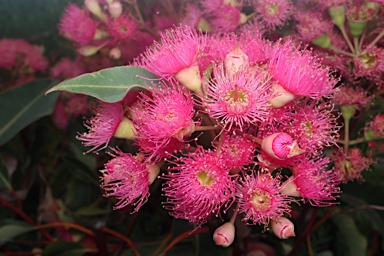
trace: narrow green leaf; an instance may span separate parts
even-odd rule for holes
[[[85,254],[86,252],[90,252],[92,250],[89,248],[85,248],[81,245],[78,243],[65,242],[61,241],[55,241],[57,242],[50,243],[44,250],[42,255],[45,256],[81,256]]]
[[[367,245],[367,241],[365,237],[361,234],[357,228],[356,224],[352,218],[347,215],[335,214],[331,219],[338,228],[338,231],[341,237],[340,237],[347,245],[349,252],[346,254],[352,256],[357,256],[366,255]]]
[[[17,236],[30,231],[34,230],[34,227],[24,222],[16,222],[8,224],[7,224],[1,227],[0,228],[0,245],[1,245],[7,242]]]
[[[84,74],[74,78],[64,81],[47,91],[46,94],[58,90],[89,95],[105,102],[116,102],[122,100],[130,90],[143,88],[145,89],[152,85],[150,80],[157,80],[160,78],[146,69],[134,66],[122,66],[120,67],[116,67],[104,69],[96,72]]]
[[[58,95],[57,93],[45,97],[44,92],[52,86],[53,81],[48,79],[37,80],[15,87],[0,94],[0,145],[4,144],[25,127],[42,117],[52,114]]]

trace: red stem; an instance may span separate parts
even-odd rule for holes
[[[23,212],[23,210],[16,207],[15,206],[4,199],[0,197],[0,204],[4,205],[5,206],[21,217],[27,222],[31,225],[35,227],[37,224],[28,216]],[[44,237],[50,241],[52,241],[54,238],[46,231],[42,229],[39,230],[39,231]]]
[[[198,228],[192,231],[187,231],[181,234],[174,239],[163,251],[160,255],[163,255],[168,251],[176,244],[184,239],[185,239],[194,235],[204,233],[208,233],[209,231],[209,229],[205,227],[206,228]]]

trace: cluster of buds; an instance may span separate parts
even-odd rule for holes
[[[291,40],[272,42],[263,39],[260,35],[244,32],[240,34],[228,33],[223,36],[202,34],[186,26],[180,26],[161,34],[161,41],[155,44],[134,60],[133,65],[145,68],[160,77],[160,82],[151,84],[146,91],[128,93],[122,101],[114,103],[102,103],[94,110],[95,116],[85,123],[89,131],[79,136],[86,146],[92,147],[89,151],[105,149],[113,137],[133,140],[139,149],[136,155],[115,150],[102,173],[105,196],[115,196],[117,200],[116,209],[133,203],[135,212],[145,203],[149,195],[148,187],[155,179],[159,172],[159,167],[166,171],[159,176],[163,183],[164,206],[172,216],[187,220],[191,223],[201,225],[207,222],[210,215],[220,216],[228,211],[232,205],[236,205],[235,215],[241,215],[244,222],[251,225],[260,224],[267,228],[270,224],[277,237],[286,238],[294,235],[293,224],[285,217],[290,215],[291,203],[299,202],[308,203],[314,206],[325,206],[334,204],[339,193],[340,176],[332,169],[328,168],[329,159],[324,156],[324,149],[335,145],[338,139],[339,126],[336,121],[339,116],[328,101],[337,90],[335,86],[338,81],[311,51],[295,44]],[[214,233],[216,243],[227,246],[233,241],[233,220],[229,224],[225,224]],[[282,168],[290,169],[292,175],[288,177],[279,174]]]

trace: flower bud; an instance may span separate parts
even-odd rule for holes
[[[109,52],[109,57],[113,59],[120,59],[121,55],[121,52],[119,48],[115,47],[116,48],[112,48]]]
[[[78,49],[77,48],[78,53],[86,57],[91,56],[95,54],[103,47],[104,47],[105,43],[99,46],[87,45],[83,46]]]
[[[225,68],[230,78],[234,78],[232,77],[241,69],[249,66],[249,59],[247,55],[241,50],[239,46],[236,46],[234,49],[225,56]]]
[[[118,127],[114,135],[114,137],[119,138],[128,139],[132,139],[135,137],[136,131],[136,130],[132,121],[125,117],[124,116]]]
[[[339,5],[341,6],[331,6],[328,10],[329,13],[335,25],[336,25],[339,27],[345,26],[344,25],[345,19],[346,9],[344,5]]]
[[[287,179],[282,185],[281,193],[289,196],[300,197],[301,197],[301,195],[298,190],[296,185],[292,178]]]
[[[341,109],[342,116],[344,119],[349,121],[351,119],[355,112],[355,107],[352,105],[343,105],[341,106],[340,107],[340,111]]]
[[[156,164],[151,164],[153,165],[147,164],[145,165],[147,166],[149,173],[148,177],[149,181],[149,185],[151,185],[155,180],[158,176],[160,172],[160,167]]]
[[[106,20],[107,22],[107,16],[103,13],[98,1],[99,0],[85,0],[85,5],[89,11],[101,20],[105,22]]]
[[[201,90],[201,86],[202,86],[200,77],[200,73],[198,65],[194,65],[183,69],[177,73],[176,73],[174,77],[183,85],[189,89],[194,92],[197,92]]]
[[[290,237],[294,237],[295,236],[294,227],[293,223],[288,219],[284,217],[280,217],[275,220],[271,221],[271,225],[273,233],[278,237],[281,239],[286,239]]]
[[[212,28],[210,24],[205,18],[201,17],[198,22],[197,26],[196,27],[197,30],[201,30],[203,32],[207,33],[212,31]]]
[[[279,108],[283,106],[296,98],[296,95],[293,94],[284,89],[283,87],[276,82],[275,82],[273,83],[272,84],[272,95],[275,95],[275,97],[268,101],[274,108]]]
[[[224,247],[228,247],[229,246],[233,243],[235,235],[235,228],[234,224],[228,222],[219,227],[215,230],[213,235],[213,239],[216,245]]]
[[[119,2],[113,2],[108,5],[108,10],[110,14],[113,18],[115,18],[119,17],[122,13],[123,7],[122,9],[122,4]]]
[[[322,48],[326,48],[325,49],[330,47],[331,43],[331,41],[328,35],[324,33],[325,34],[323,34],[316,38],[311,41],[314,44]]]
[[[289,134],[285,133],[275,133],[263,139],[261,144],[261,148],[270,156],[274,158],[279,160],[283,160],[305,153],[305,151],[300,148],[297,143]]]

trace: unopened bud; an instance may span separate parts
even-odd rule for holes
[[[275,97],[268,101],[274,108],[279,108],[290,102],[295,99],[296,99],[297,96],[291,93],[284,89],[281,85],[276,82],[272,83],[272,95],[275,95]]]
[[[86,45],[77,49],[78,53],[79,53],[84,56],[91,56],[97,53],[100,49],[104,47],[106,43],[103,44],[99,46],[87,45]]]
[[[275,235],[281,239],[286,239],[290,237],[294,237],[295,236],[294,227],[293,223],[288,219],[284,217],[280,217],[275,220],[272,220],[271,223],[272,230]]]
[[[248,21],[248,16],[246,14],[242,13],[240,13],[239,25],[244,24]]]
[[[301,197],[301,195],[298,190],[297,187],[297,186],[293,180],[293,178],[290,178],[284,182],[281,187],[281,193],[289,196],[300,197]]]
[[[148,169],[149,174],[148,177],[149,181],[149,185],[150,185],[155,181],[158,176],[160,172],[160,169],[158,165],[156,164],[151,164],[153,165],[147,164],[146,165]]]
[[[215,230],[213,235],[213,239],[216,245],[224,247],[228,247],[229,246],[233,243],[235,235],[235,228],[234,224],[228,222],[219,227]]]
[[[113,18],[115,18],[119,17],[122,13],[123,10],[122,5],[120,2],[113,2],[108,5],[108,10],[110,14]]]
[[[107,16],[103,13],[98,1],[99,0],[85,0],[85,5],[89,11],[101,20],[105,22],[106,20],[107,22]]]
[[[199,29],[203,32],[208,33],[206,32],[211,32],[212,30],[212,28],[210,24],[205,18],[201,17],[199,20],[197,25],[196,28],[198,31]]]
[[[353,116],[355,112],[355,107],[352,105],[343,105],[341,106],[340,107],[340,111],[341,109],[342,116],[344,119],[349,121]]]
[[[247,55],[241,50],[239,46],[236,46],[234,49],[225,56],[225,60],[224,62],[226,71],[230,78],[234,78],[233,77],[240,69],[245,68],[249,66],[249,59]]]
[[[119,48],[115,47],[116,48],[112,48],[109,52],[109,57],[113,59],[120,59],[121,55],[121,52]]]
[[[339,5],[341,6],[331,6],[328,10],[329,13],[335,25],[336,25],[339,27],[345,26],[344,25],[345,19],[346,9],[344,5]]]
[[[305,151],[301,149],[298,145],[296,140],[293,140],[293,139],[289,134],[285,133],[275,133],[263,139],[261,144],[261,148],[270,156],[276,159],[280,160],[284,160],[304,153]]]
[[[114,137],[119,138],[128,139],[132,139],[135,137],[136,131],[136,130],[132,121],[125,117],[124,116],[118,127],[114,135]]]
[[[322,48],[324,48],[326,49],[330,47],[331,43],[331,41],[328,35],[324,33],[325,34],[323,34],[316,38],[311,41],[314,44]]]
[[[194,65],[183,69],[177,73],[176,73],[174,77],[183,85],[189,89],[194,92],[197,92],[201,90],[201,85],[202,87],[201,81],[199,67],[196,65]]]
[[[183,141],[185,137],[189,137],[194,131],[195,133],[195,124],[193,121],[189,126],[185,128],[181,128],[175,132],[176,133],[172,136],[175,138],[179,140],[179,141]]]
[[[95,40],[100,40],[105,38],[109,36],[108,32],[98,29],[97,28],[95,34],[93,38]]]

